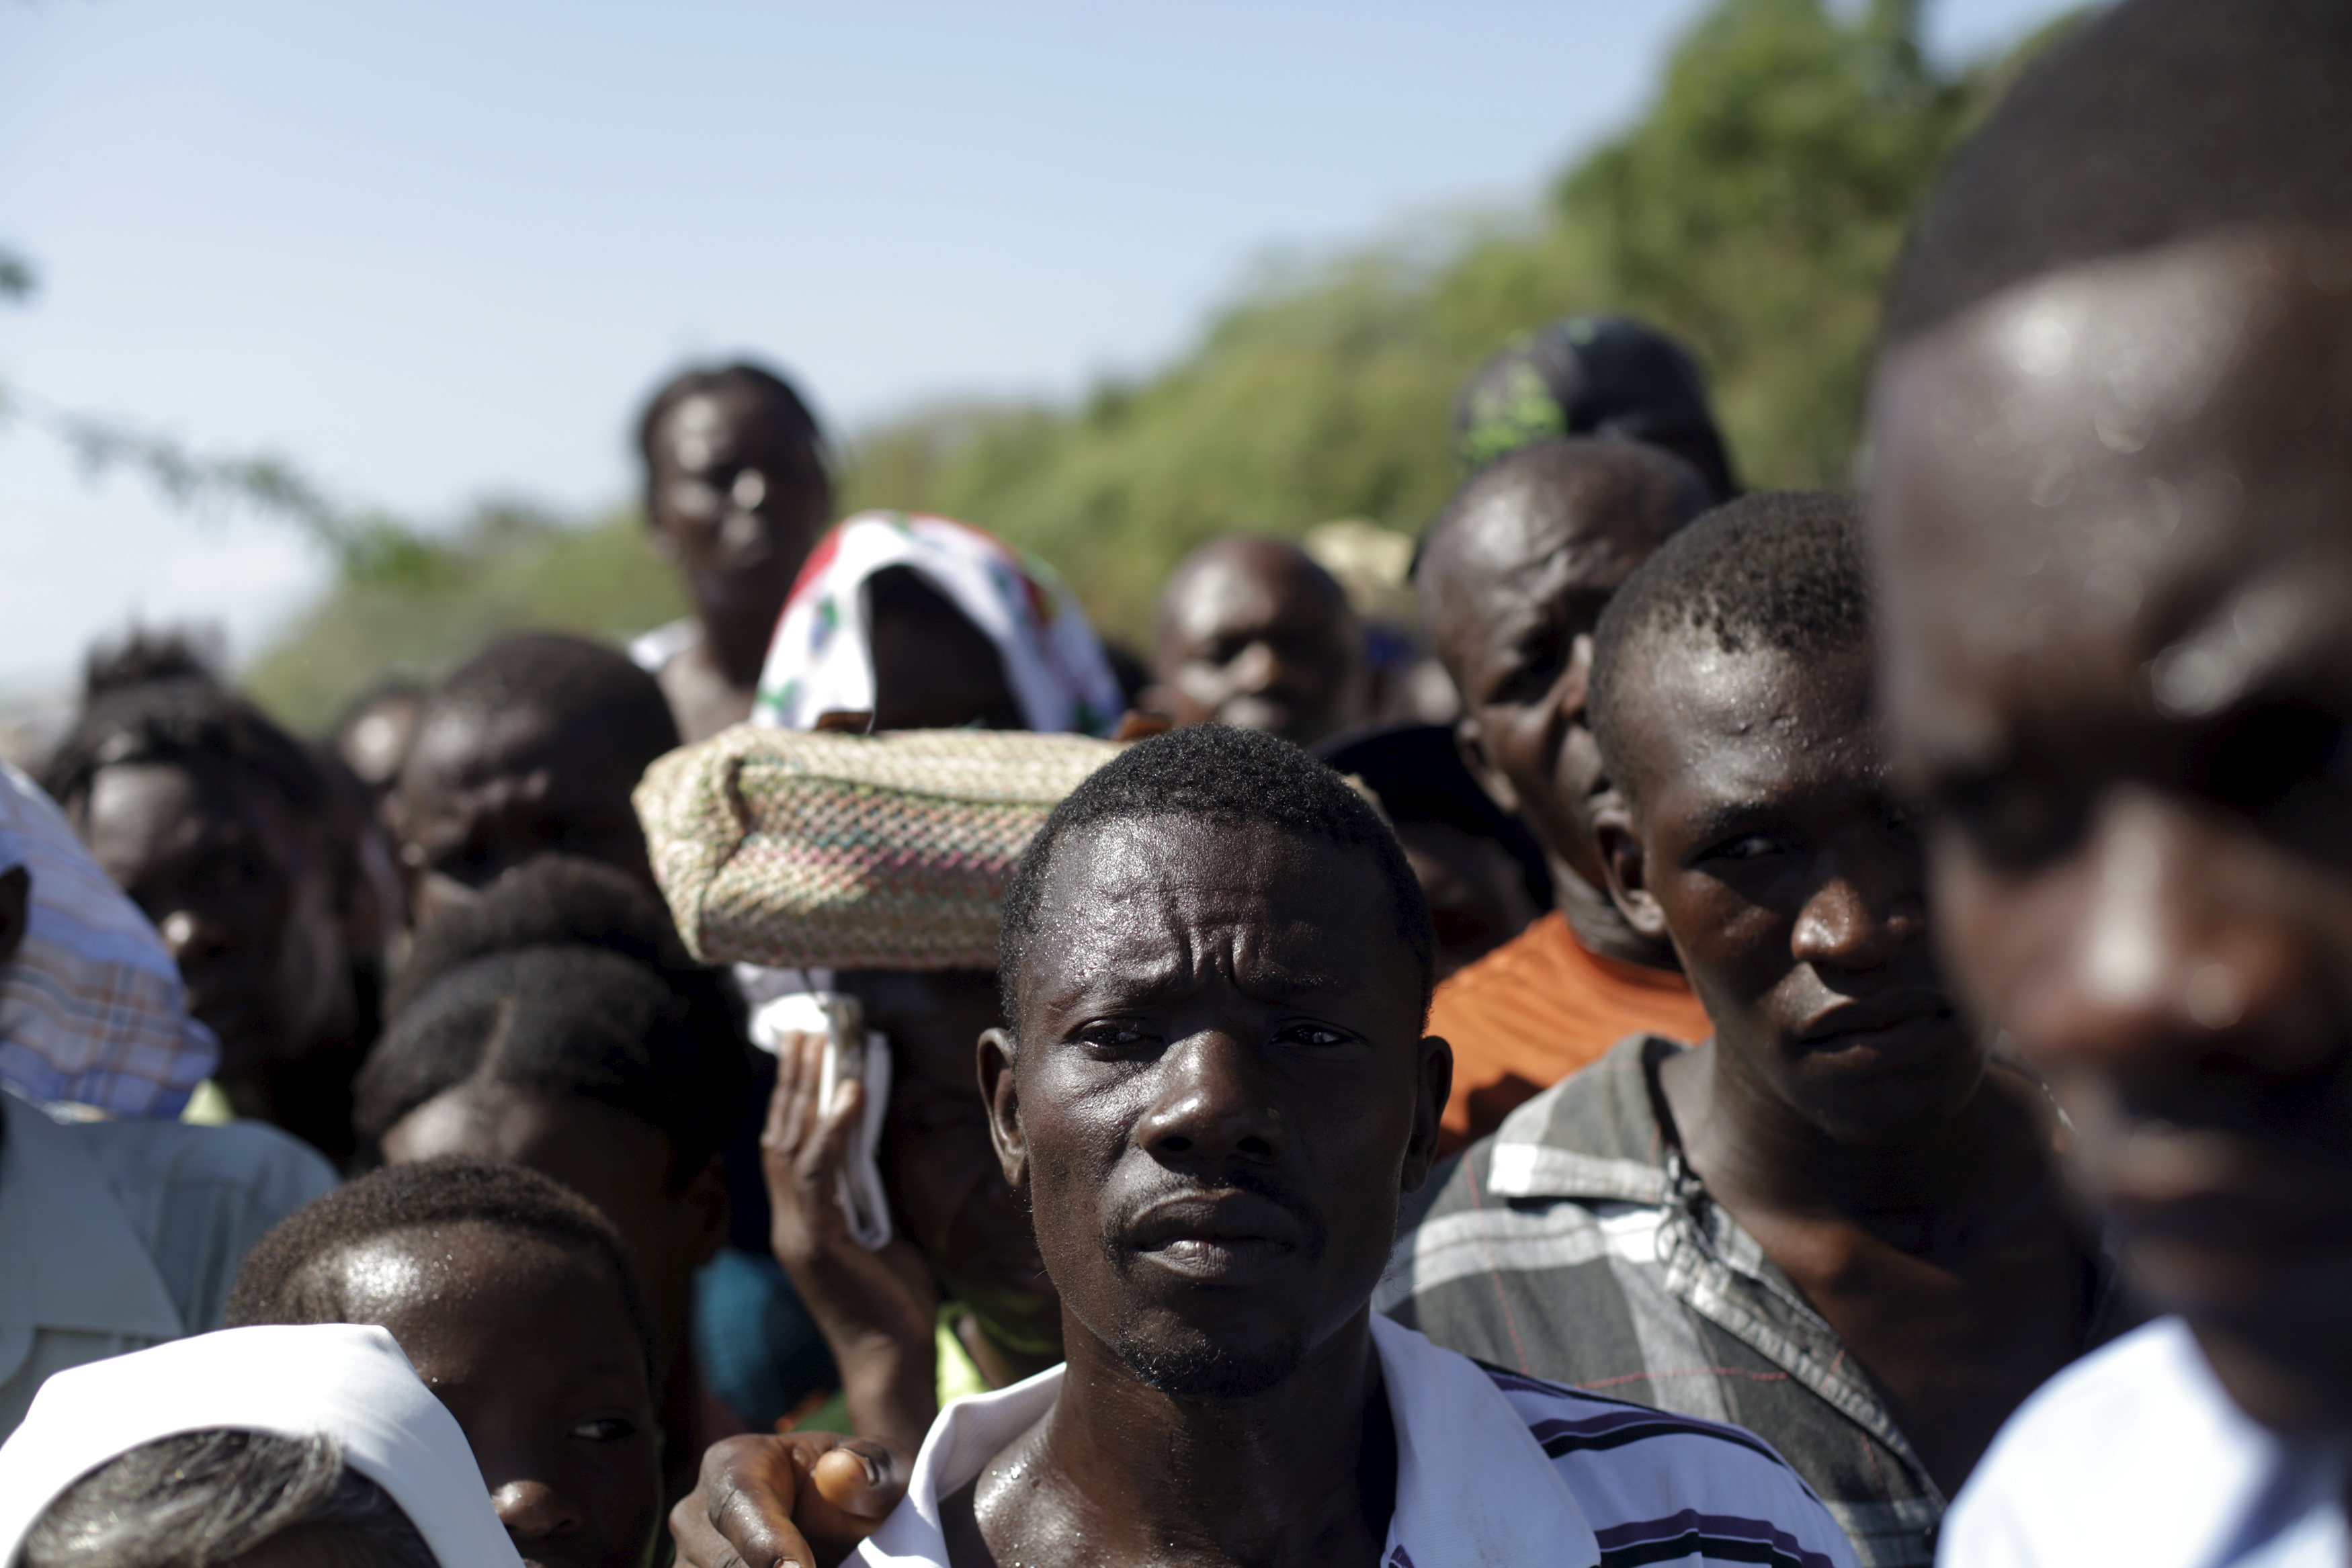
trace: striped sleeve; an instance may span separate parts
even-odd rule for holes
[[[1600,1568],[1643,1568],[1651,1564],[1801,1568],[1854,1568],[1851,1544],[1813,1492],[1767,1442],[1742,1428],[1570,1390],[1489,1367],[1488,1375],[1537,1438],[1586,1515],[1601,1548]]]

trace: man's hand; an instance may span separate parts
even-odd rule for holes
[[[842,1082],[830,1105],[819,1103],[824,1037],[795,1030],[779,1040],[777,1081],[760,1145],[772,1211],[772,1249],[826,1338],[841,1376],[855,1429],[912,1453],[936,1415],[937,1288],[921,1254],[901,1235],[878,1250],[868,1250],[851,1237],[839,1194],[851,1134],[865,1113],[865,1085],[852,1079]]]
[[[885,1521],[907,1490],[907,1468],[881,1442],[814,1432],[774,1437],[747,1436],[721,1440],[706,1452],[697,1487],[672,1510],[670,1526],[682,1568],[835,1568]]]

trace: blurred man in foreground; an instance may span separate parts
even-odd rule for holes
[[[1153,685],[1145,703],[1181,727],[1213,722],[1275,734],[1305,746],[1356,723],[1362,713],[1364,682],[1360,628],[1341,584],[1297,546],[1285,540],[1234,536],[1204,545],[1181,563],[1163,589],[1157,616]]]
[[[1936,809],[1935,887],[1945,940],[1964,986],[2049,1077],[2074,1125],[2080,1174],[2124,1234],[2139,1276],[2176,1313],[2061,1376],[2004,1433],[1951,1518],[1946,1560],[1954,1563],[2329,1564],[2347,1561],[2346,1497],[2352,1477],[2352,257],[2351,10],[2331,0],[2129,0],[2046,56],[1957,158],[1917,231],[1893,294],[1874,391],[1875,526],[1887,602],[1889,709],[1901,771]]]
[[[1664,942],[1633,930],[1610,901],[1591,824],[1591,805],[1604,780],[1585,715],[1593,626],[1614,590],[1658,545],[1707,506],[1706,487],[1685,463],[1643,444],[1582,439],[1540,443],[1496,462],[1462,487],[1429,533],[1418,575],[1423,622],[1465,704],[1455,737],[1473,770],[1498,805],[1519,815],[1539,838],[1550,864],[1555,911],[1438,989],[1430,1027],[1454,1044],[1457,1072],[1444,1120],[1445,1147],[1454,1149],[1493,1130],[1511,1109],[1633,1033],[1654,1033],[1686,1040],[1703,1038],[1708,1025]]]
[[[759,366],[740,363],[683,372],[658,391],[640,420],[639,443],[646,471],[647,518],[658,550],[677,564],[693,603],[694,615],[643,635],[631,647],[632,657],[658,678],[685,740],[698,740],[749,716],[763,659],[790,591],[812,547],[832,520],[833,494],[821,432],[803,400],[790,383]]]

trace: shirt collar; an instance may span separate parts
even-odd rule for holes
[[[1440,1568],[1448,1563],[1548,1563],[1572,1568],[1600,1562],[1598,1543],[1585,1516],[1543,1449],[1494,1383],[1468,1359],[1433,1345],[1423,1336],[1376,1312],[1370,1319],[1398,1443],[1397,1500],[1382,1560],[1387,1568]],[[940,1500],[972,1481],[992,1458],[1051,1410],[1065,1372],[1057,1366],[1003,1391],[956,1400],[937,1419],[919,1452],[908,1495],[880,1530],[860,1548],[859,1560],[872,1568],[919,1568],[949,1561],[940,1517]]]
[[[16,1263],[0,1272],[0,1335],[10,1330],[64,1330],[157,1340],[175,1338],[187,1331],[148,1249],[115,1200],[105,1171],[77,1134],[11,1092],[0,1094],[0,1249]]]

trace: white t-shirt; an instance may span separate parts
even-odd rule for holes
[[[1374,1312],[1370,1320],[1398,1439],[1396,1497],[1382,1568],[1469,1568],[1469,1564],[1590,1568],[1605,1563],[1853,1568],[1851,1546],[1811,1490],[1762,1440],[1741,1429],[1583,1394],[1483,1367]],[[940,1506],[1053,1407],[1064,1373],[1059,1366],[1003,1391],[955,1400],[939,1416],[919,1451],[907,1497],[857,1554],[867,1568],[947,1568]]]
[[[2352,1553],[2341,1495],[2352,1455],[2344,1446],[2284,1444],[2239,1410],[2217,1382],[2189,1328],[2177,1317],[2149,1324],[2066,1369],[2033,1396],[2006,1425],[1946,1517],[1938,1568],[2089,1568],[2125,1563],[2132,1568],[2344,1568]]]

